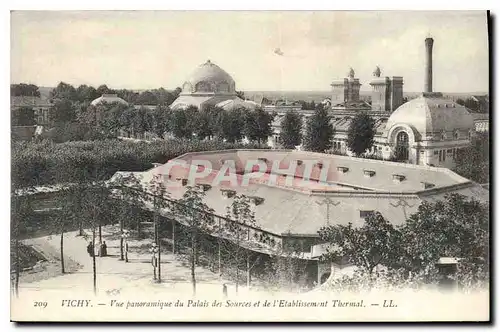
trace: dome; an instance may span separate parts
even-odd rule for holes
[[[468,131],[474,128],[473,118],[466,108],[450,100],[444,99],[440,93],[424,93],[423,95],[404,104],[395,110],[389,118],[386,125],[386,129],[389,130],[396,125],[408,125],[420,135],[425,136],[432,136],[432,133],[451,132],[457,130],[464,131]]]
[[[231,76],[217,65],[208,60],[207,62],[196,68],[182,86],[182,94],[202,94],[206,93],[211,94],[228,94],[235,95],[235,82]]]

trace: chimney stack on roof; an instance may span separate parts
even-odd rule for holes
[[[428,36],[425,40],[426,54],[425,73],[425,77],[424,92],[425,92],[429,93],[433,91],[432,84],[432,58],[433,42],[434,42],[433,38],[429,37]]]

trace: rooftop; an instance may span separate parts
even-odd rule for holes
[[[489,201],[488,192],[480,186],[446,169],[363,159],[299,151],[279,150],[226,150],[206,152],[187,153],[165,164],[137,174],[145,185],[156,175],[162,175],[167,184],[167,189],[171,198],[180,199],[189,183],[189,169],[203,175],[194,182],[198,184],[205,184],[205,203],[214,210],[215,214],[224,216],[235,194],[242,194],[255,199],[254,209],[257,222],[260,228],[277,235],[288,233],[317,235],[318,229],[326,224],[347,224],[362,225],[365,214],[375,211],[381,212],[387,219],[396,224],[402,223],[411,213],[415,212],[422,201],[442,200],[447,193],[458,193],[484,201]],[[264,172],[244,165],[250,160],[259,160],[270,167],[264,167]],[[306,165],[312,168],[311,181],[304,183],[302,178]],[[223,164],[228,165],[231,160],[236,167],[230,172],[218,172]],[[208,161],[212,166],[208,169],[201,167],[199,161]],[[292,163],[300,163],[295,171],[285,169]],[[222,181],[213,181],[222,175],[233,174]],[[287,183],[285,174],[294,174]],[[275,164],[279,166],[278,170],[269,165]],[[322,171],[327,180],[321,180]]]

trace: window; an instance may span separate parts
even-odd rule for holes
[[[373,177],[376,173],[375,171],[371,170],[365,170],[363,171],[366,178],[367,177]]]
[[[363,219],[373,214],[375,212],[372,210],[360,210],[360,218],[364,218]]]
[[[396,182],[401,182],[405,180],[406,178],[406,176],[398,174],[393,174],[393,180]]]
[[[456,131],[455,130],[454,136],[454,140],[458,140],[459,136],[458,132]]]
[[[346,167],[341,166],[337,167],[337,170],[342,173],[344,173],[348,172],[349,168],[347,167]]]
[[[421,182],[423,188],[426,189],[433,188],[435,185],[431,183],[427,182]]]
[[[395,150],[396,158],[401,161],[405,161],[408,160],[409,156],[409,138],[407,133],[403,131],[402,131],[397,134],[396,139],[396,148]]]
[[[445,150],[441,151],[443,152],[442,155],[442,161],[445,161],[446,159],[446,155]]]
[[[439,154],[439,152],[438,151],[434,151],[434,154],[435,156]]]
[[[439,150],[439,162],[443,161],[442,160],[442,150]]]

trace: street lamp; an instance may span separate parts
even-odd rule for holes
[[[124,239],[125,243],[125,262],[128,262],[128,239],[130,235],[130,234],[128,230],[123,230],[121,237]]]
[[[159,249],[156,243],[152,243],[150,248],[149,251],[150,252],[152,256],[151,263],[153,267],[153,280],[157,280],[156,276],[157,260],[156,254],[158,253]]]

